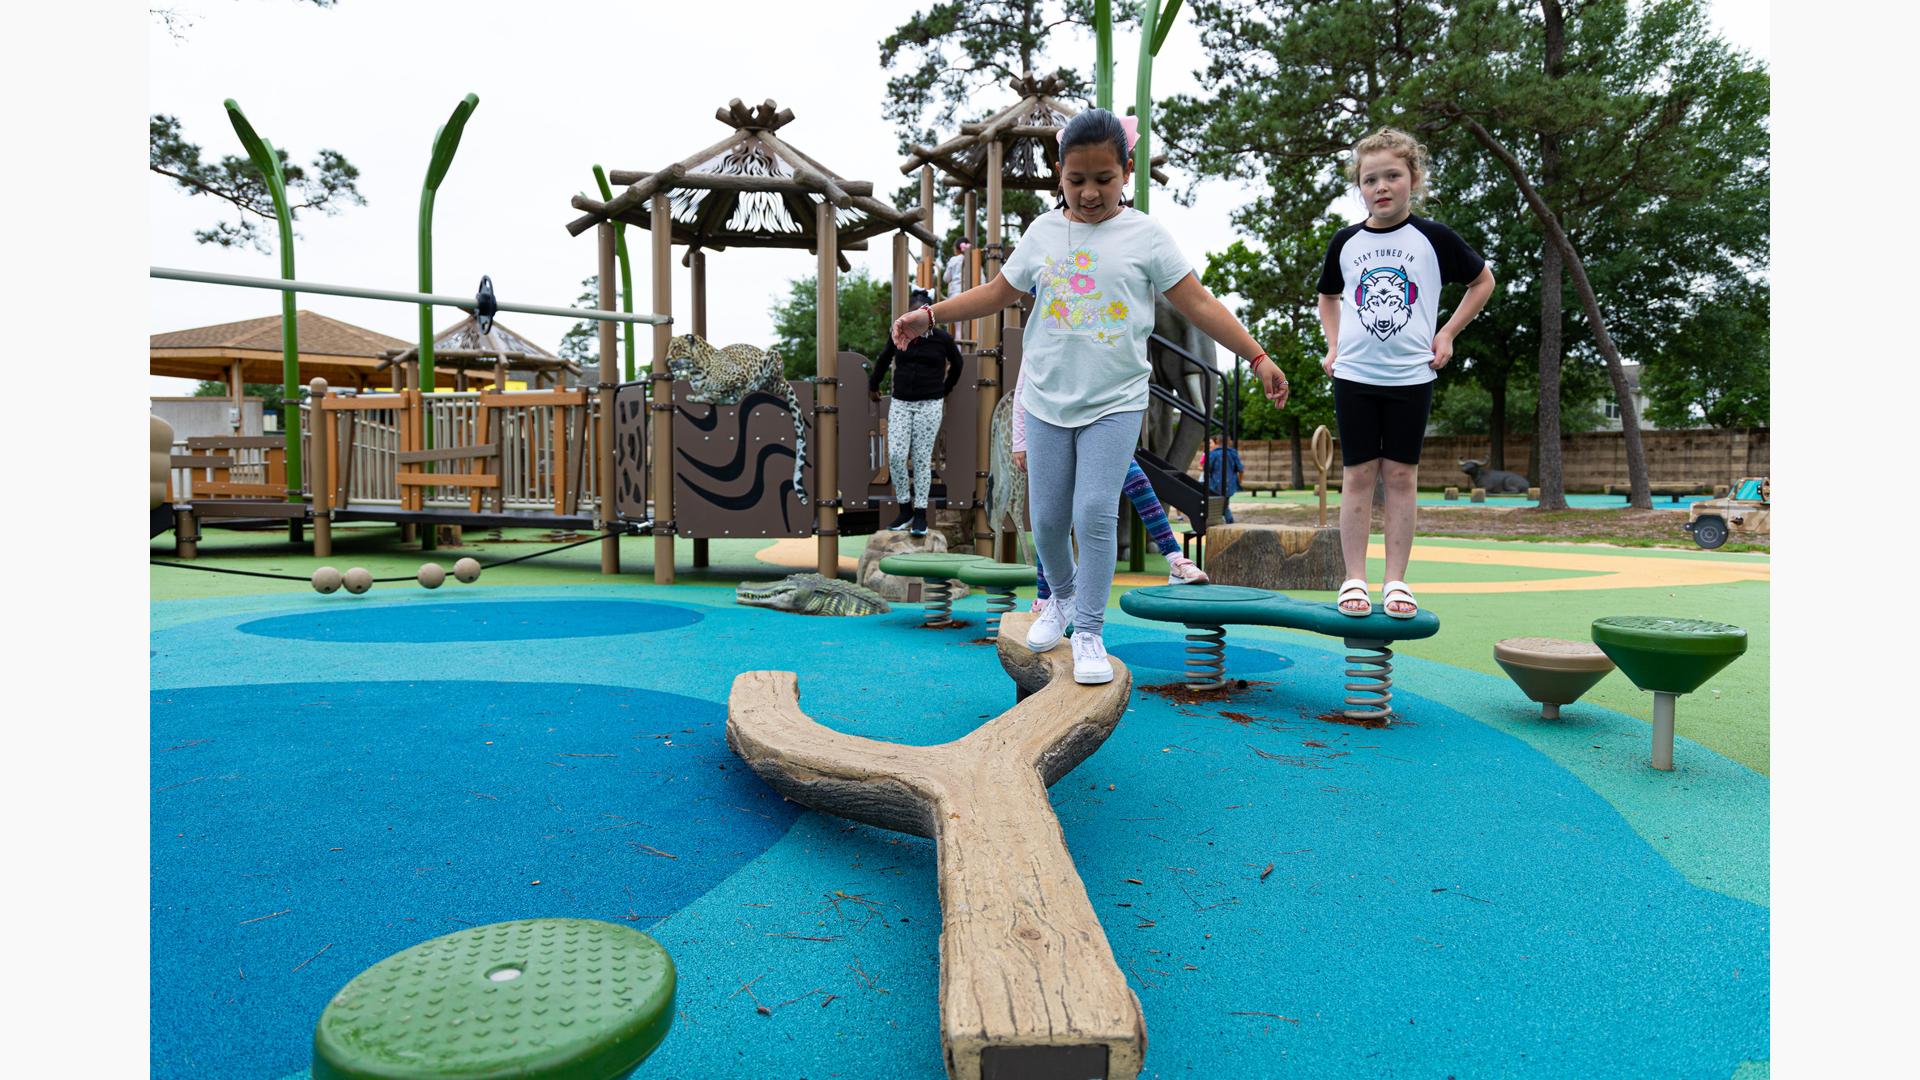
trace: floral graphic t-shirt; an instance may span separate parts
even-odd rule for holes
[[[1081,427],[1110,414],[1147,408],[1149,371],[1147,340],[1153,328],[1154,297],[1182,281],[1193,270],[1165,229],[1149,216],[1129,208],[1096,225],[1068,221],[1061,210],[1051,211],[1034,222],[1001,272],[1011,285],[1035,295],[1035,308],[1023,334],[1022,403],[1032,417],[1059,427]]]

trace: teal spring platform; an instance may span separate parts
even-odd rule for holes
[[[1190,689],[1205,690],[1224,686],[1225,625],[1234,624],[1288,627],[1340,638],[1347,647],[1368,652],[1348,656],[1347,682],[1345,717],[1362,720],[1387,720],[1391,714],[1391,642],[1424,638],[1437,634],[1441,623],[1433,613],[1423,609],[1410,619],[1398,619],[1377,611],[1363,618],[1342,614],[1333,603],[1303,601],[1262,589],[1210,584],[1156,586],[1133,590],[1122,596],[1120,605],[1125,613],[1148,620],[1183,623],[1192,632],[1188,634],[1187,684]]]
[[[879,566],[883,573],[905,577],[921,577],[924,581],[924,628],[948,628],[955,625],[952,616],[952,589],[949,582],[957,577],[960,568],[976,563],[993,561],[982,555],[946,552],[910,552],[888,556],[880,560]]]
[[[481,926],[427,941],[387,958],[351,980],[329,1003],[314,1032],[313,1080],[477,1080],[511,1076],[542,1080],[617,1080],[630,1074],[663,1041],[673,1017],[676,971],[665,950],[647,934],[611,923],[577,919],[532,919]]]

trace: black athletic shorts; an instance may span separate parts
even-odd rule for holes
[[[1433,380],[1417,385],[1383,386],[1334,378],[1333,383],[1334,404],[1343,467],[1359,465],[1383,457],[1400,463],[1418,465],[1432,401]]]

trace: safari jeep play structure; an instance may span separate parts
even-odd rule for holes
[[[1722,547],[1732,530],[1769,532],[1770,485],[1767,477],[1750,477],[1737,480],[1728,496],[1695,502],[1689,507],[1689,522],[1684,526],[1700,547],[1710,549]]]

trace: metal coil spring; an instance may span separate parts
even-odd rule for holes
[[[1186,635],[1186,688],[1196,691],[1216,689],[1227,684],[1224,674],[1225,632],[1224,626],[1186,623],[1191,632]]]
[[[987,591],[987,634],[991,637],[998,637],[1000,620],[1003,615],[1011,612],[1015,605],[1015,596],[1013,588],[1005,586],[988,586]]]
[[[1342,711],[1346,718],[1354,720],[1390,720],[1392,653],[1386,642],[1348,638],[1343,642],[1349,649],[1368,650],[1347,655],[1345,659],[1350,666],[1343,672],[1349,680],[1343,687],[1349,692],[1344,701],[1350,707]]]
[[[925,582],[922,593],[924,616],[923,627],[944,627],[952,624],[952,589],[948,579],[930,579]]]

